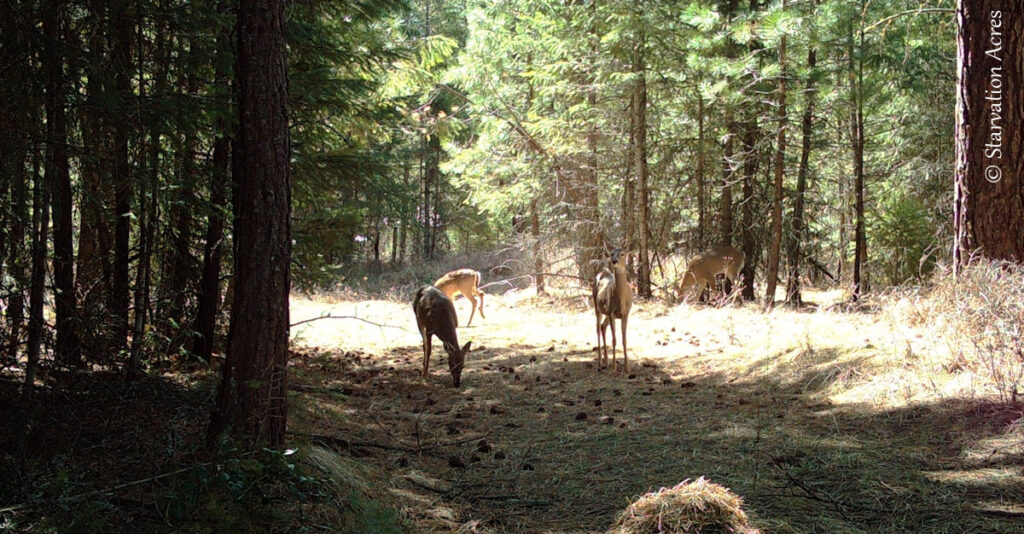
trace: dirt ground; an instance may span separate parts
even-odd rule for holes
[[[674,306],[638,302],[631,313],[628,331],[630,374],[595,369],[595,319],[584,298],[548,298],[514,292],[486,297],[484,318],[477,314],[471,327],[459,327],[459,341],[473,341],[460,388],[453,388],[445,354],[437,339],[429,378],[421,378],[422,352],[411,305],[400,302],[294,298],[292,322],[330,315],[349,318],[316,320],[294,327],[291,423],[294,439],[308,447],[326,447],[357,459],[378,491],[398,503],[419,532],[601,532],[630,501],[645,492],[704,476],[735,491],[764,532],[1024,532],[1024,451],[1020,404],[992,403],[973,375],[943,372],[943,362],[929,355],[930,340],[876,312],[821,309],[762,311],[753,307]],[[461,323],[468,318],[469,302],[459,297],[455,303]]]

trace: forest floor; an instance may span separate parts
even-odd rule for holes
[[[595,320],[583,297],[547,298],[519,291],[487,296],[484,319],[478,312],[471,326],[459,328],[459,341],[473,341],[460,388],[452,387],[445,353],[436,339],[429,378],[421,378],[422,347],[410,304],[388,300],[293,298],[292,322],[330,315],[359,318],[317,320],[294,327],[291,428],[296,441],[312,448],[326,447],[361,464],[359,476],[398,506],[415,531],[505,532],[601,532],[609,527],[618,513],[640,494],[703,476],[736,492],[764,532],[928,532],[971,533],[1024,532],[1024,437],[1021,403],[997,402],[983,392],[976,375],[957,371],[932,353],[935,340],[877,310],[815,307],[766,313],[753,306],[710,307],[636,302],[628,326],[630,374],[595,369]],[[460,297],[454,302],[462,323],[468,318],[469,302]]]
[[[536,297],[530,289],[486,296],[485,313],[459,329],[460,342],[473,341],[460,389],[452,387],[445,353],[436,339],[429,378],[421,378],[422,348],[408,296],[395,289],[384,300],[352,295],[292,298],[291,316],[294,326],[289,378],[289,454],[272,451],[203,451],[203,437],[215,390],[217,367],[186,371],[172,361],[157,362],[144,379],[130,383],[113,370],[61,371],[45,366],[31,398],[20,396],[18,376],[0,378],[0,532],[491,532],[495,533],[604,532],[629,502],[643,493],[703,476],[736,492],[762,532],[893,533],[1024,533],[1024,405],[1013,397],[998,401],[984,367],[959,361],[952,337],[935,334],[936,317],[925,314],[915,323],[879,301],[854,309],[832,304],[766,312],[753,305],[708,306],[637,301],[629,318],[630,373],[595,369],[595,320],[584,296]],[[460,297],[454,302],[461,321],[466,321],[470,304]],[[838,299],[836,293],[813,295],[823,305]],[[358,318],[317,319],[328,315]]]

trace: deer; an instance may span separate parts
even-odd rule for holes
[[[731,283],[735,281],[737,275],[744,265],[745,261],[745,254],[740,250],[731,246],[718,246],[700,253],[689,262],[688,267],[682,278],[679,289],[679,297],[685,300],[692,288],[696,286],[698,295],[706,288],[714,287],[716,275],[723,274]]]
[[[628,282],[625,261],[620,261],[621,249],[615,249],[610,254],[605,265],[597,275],[592,286],[592,297],[595,309],[598,343],[597,365],[599,370],[608,363],[606,329],[610,324],[612,339],[612,369],[616,367],[616,337],[614,320],[619,318],[623,344],[623,369],[626,374],[629,370],[626,332],[629,314],[633,300],[633,290]]]
[[[483,303],[483,298],[484,294],[477,289],[480,282],[480,273],[471,269],[459,269],[448,273],[443,276],[434,283],[434,286],[441,290],[447,298],[452,299],[456,292],[460,293],[468,299],[471,303],[471,314],[466,326],[470,326],[477,307],[477,298],[479,298],[479,308],[482,318],[486,318],[484,314]]]
[[[430,359],[432,351],[432,336],[436,336],[442,343],[445,350],[449,356],[448,361],[454,387],[459,387],[464,363],[472,342],[468,342],[460,348],[456,330],[458,325],[458,321],[452,301],[439,289],[430,285],[423,285],[417,292],[414,298],[413,305],[417,323],[423,342],[424,359],[422,376],[425,380],[428,376]]]

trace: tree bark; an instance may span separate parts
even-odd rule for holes
[[[113,123],[113,137],[114,221],[114,260],[111,291],[112,303],[111,309],[115,318],[115,324],[112,349],[119,351],[127,350],[127,336],[129,328],[130,294],[129,277],[132,181],[128,140],[131,127],[130,113],[134,101],[131,85],[131,43],[133,35],[129,0],[118,0],[111,4],[113,43],[111,50],[111,63],[113,71],[113,86],[120,116]]]
[[[288,101],[284,10],[286,2],[282,0],[252,0],[239,3],[237,30],[238,37],[236,87],[239,112],[237,166],[238,172],[235,176],[235,291],[228,341],[227,357],[209,429],[207,445],[213,447],[228,425],[252,447],[263,446],[278,447],[284,443],[287,414],[285,381],[288,355],[291,234],[290,221],[290,149],[287,107]]]
[[[802,249],[802,244],[804,229],[804,205],[807,186],[807,180],[813,123],[813,109],[815,94],[814,72],[816,65],[816,51],[813,47],[808,50],[808,76],[805,88],[805,106],[801,126],[801,133],[802,139],[800,160],[797,178],[797,185],[792,218],[792,230],[787,253],[789,269],[786,293],[786,301],[798,307],[802,302],[801,293],[800,268],[803,260]]]
[[[743,165],[742,190],[743,194],[742,211],[741,246],[746,258],[744,265],[741,271],[742,287],[741,295],[744,300],[751,301],[755,299],[754,284],[757,263],[759,255],[754,233],[754,217],[755,201],[753,188],[760,162],[757,142],[760,132],[755,114],[745,125],[743,136]]]
[[[768,259],[766,287],[766,296],[765,305],[770,308],[774,306],[779,264],[782,235],[782,218],[783,184],[785,173],[786,132],[788,119],[787,115],[786,94],[786,36],[782,35],[779,49],[780,75],[778,94],[778,127],[774,167],[773,171],[774,175],[772,213],[772,229]],[[783,0],[782,9],[786,8],[786,0]]]
[[[110,137],[105,129],[103,102],[108,98],[104,88],[109,62],[106,56],[105,36],[108,30],[106,2],[100,0],[89,1],[89,10],[97,20],[89,38],[89,52],[86,58],[85,72],[87,77],[85,105],[79,109],[77,115],[82,136],[83,154],[79,159],[81,171],[80,179],[82,191],[79,204],[81,215],[79,230],[75,285],[81,300],[82,317],[96,327],[82,331],[82,344],[95,358],[108,359],[111,332],[107,307],[111,301],[110,293],[112,268],[111,260],[112,240],[109,215],[111,211],[109,190],[112,181],[103,173],[110,168]]]
[[[706,216],[707,206],[706,191],[705,168],[705,116],[703,95],[699,87],[697,92],[698,102],[698,135],[697,158],[697,166],[695,176],[697,184],[698,216],[698,221],[696,250],[700,251],[705,249],[706,243]]]
[[[734,145],[738,132],[737,124],[733,119],[733,108],[727,104],[724,112],[726,131],[726,136],[723,146],[722,169],[722,190],[719,208],[719,222],[721,234],[720,239],[722,245],[731,246],[733,234],[732,187],[734,180]]]
[[[6,254],[8,271],[14,283],[10,290],[6,313],[10,328],[7,338],[6,355],[11,363],[16,361],[24,322],[25,309],[24,294],[29,284],[24,249],[26,234],[26,225],[29,221],[27,198],[27,178],[26,167],[29,144],[28,126],[30,118],[24,107],[3,101],[0,105],[0,126],[6,134],[0,141],[0,182],[9,181],[9,209],[4,214],[9,222],[6,226],[9,230],[5,250],[0,246],[0,260]],[[25,77],[20,76],[21,65],[17,65],[18,72],[14,74],[23,82]],[[6,182],[1,193],[7,194]],[[7,290],[8,286],[4,283],[0,288]],[[0,12],[5,16],[11,15]]]
[[[641,297],[650,298],[652,294],[651,288],[649,247],[650,248],[648,171],[646,135],[647,125],[647,99],[644,30],[640,26],[634,48],[633,73],[636,77],[634,89],[635,139],[634,148],[635,168],[637,180],[639,223],[639,251],[637,290]],[[641,24],[640,2],[636,0],[634,7],[637,24]]]
[[[53,206],[53,271],[57,337],[55,349],[57,360],[66,365],[82,365],[81,348],[78,333],[77,301],[74,286],[73,218],[73,203],[68,161],[65,99],[64,58],[58,47],[63,40],[64,1],[54,0],[44,10],[43,32],[46,38],[44,49],[46,76],[46,86],[44,103],[46,114],[46,153],[45,166],[46,182],[50,186]]]
[[[540,236],[540,232],[538,206],[538,198],[534,197],[530,203],[530,212],[531,234],[533,245],[533,249],[536,277],[535,279],[536,295],[542,295],[546,293],[545,287],[543,251]]]
[[[863,288],[863,266],[866,259],[866,244],[864,210],[864,149],[863,82],[863,57],[855,57],[853,29],[851,30],[848,43],[849,73],[851,113],[851,142],[854,161],[854,172],[855,216],[854,239],[855,246],[853,272],[852,301],[859,301]],[[861,23],[858,50],[863,53],[864,31]]]
[[[994,0],[958,1],[956,5],[957,33],[957,97],[955,121],[954,234],[954,271],[957,275],[976,254],[995,260],[1024,261],[1024,169],[1024,106],[1024,53],[1024,6],[1019,2]]]
[[[26,354],[27,358],[25,379],[26,393],[30,393],[33,389],[36,372],[40,358],[44,321],[44,305],[45,281],[47,265],[47,237],[49,233],[49,187],[44,178],[40,173],[40,149],[37,143],[33,148],[33,206],[31,266],[31,275],[29,301],[29,317]]]
[[[194,334],[191,350],[193,358],[210,363],[215,342],[217,317],[220,300],[220,276],[225,222],[224,218],[230,177],[229,170],[231,142],[229,121],[219,118],[215,125],[216,131],[213,148],[207,233],[204,242],[202,270],[197,298],[197,311],[192,330]],[[218,61],[214,76],[218,92],[224,96],[220,106],[231,107],[229,73],[225,67],[227,57]],[[230,54],[230,38],[228,29],[224,29],[219,34],[217,48],[220,54]]]

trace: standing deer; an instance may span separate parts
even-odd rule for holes
[[[685,300],[692,288],[696,285],[698,294],[706,287],[715,287],[715,277],[720,274],[724,275],[730,282],[734,282],[738,273],[744,267],[745,255],[741,250],[731,246],[718,246],[698,254],[688,265],[688,270],[684,273],[679,290],[679,297]]]
[[[448,363],[455,388],[460,385],[462,371],[466,355],[470,349],[471,342],[467,342],[460,349],[456,329],[458,322],[454,307],[451,300],[444,295],[438,288],[428,285],[423,285],[416,293],[413,304],[419,331],[423,340],[424,359],[423,374],[424,379],[428,376],[430,358],[432,351],[432,336],[437,336],[442,342],[443,346],[449,357]]]
[[[628,315],[632,306],[633,292],[628,282],[625,262],[620,261],[621,249],[615,249],[611,254],[608,260],[608,265],[602,268],[598,274],[592,287],[592,295],[596,316],[598,343],[598,370],[607,365],[608,361],[606,335],[606,327],[611,324],[612,346],[612,367],[615,368],[615,361],[616,339],[614,321],[617,317],[620,321],[624,355],[623,371],[628,373],[628,356],[626,335],[627,329]]]
[[[477,307],[477,297],[479,297],[479,307],[482,318],[486,318],[484,314],[483,303],[483,293],[477,289],[480,282],[480,273],[471,269],[460,269],[445,274],[433,284],[444,293],[450,300],[457,291],[467,298],[471,303],[471,314],[466,326],[470,326]]]

